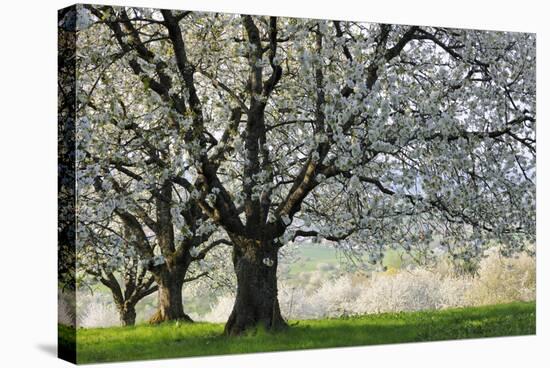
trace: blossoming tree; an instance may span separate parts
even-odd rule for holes
[[[154,281],[148,278],[140,281],[147,290],[132,297],[126,304],[132,304],[158,288],[159,306],[158,313],[151,318],[151,322],[170,320],[191,320],[184,310],[182,299],[182,284],[211,275],[212,267],[206,256],[217,245],[231,243],[215,234],[216,228],[208,217],[202,213],[193,196],[183,188],[174,188],[170,175],[186,169],[180,147],[172,149],[171,144],[178,139],[171,130],[165,130],[162,123],[166,112],[156,108],[149,95],[131,94],[136,81],[119,77],[109,69],[113,66],[111,57],[117,59],[120,55],[111,55],[105,60],[92,52],[95,46],[81,34],[82,53],[77,56],[77,72],[83,76],[79,79],[77,111],[78,118],[76,155],[77,171],[77,216],[78,220],[77,251],[86,272],[94,274],[102,283],[106,279],[117,295],[120,286],[110,274],[130,272],[133,276],[152,274]],[[135,280],[126,285],[126,290],[132,290]],[[111,88],[114,77],[119,88]],[[124,304],[127,298],[122,298],[120,302]],[[109,50],[99,50],[100,54]]]
[[[154,277],[148,273],[147,269],[129,240],[132,236],[132,229],[128,226],[117,224],[113,221],[99,221],[94,224],[80,224],[80,226],[87,226],[87,235],[77,254],[77,268],[81,274],[78,278],[80,287],[98,281],[110,290],[119,314],[121,325],[126,326],[134,325],[136,320],[136,304],[145,297],[156,292],[158,288],[155,284]]]
[[[156,174],[157,202],[157,224],[153,224],[136,197],[131,205],[141,212],[141,220],[154,230],[163,216],[177,216],[158,198],[172,198],[182,191],[191,197],[201,221],[224,231],[233,245],[233,263],[238,285],[234,307],[224,330],[232,336],[258,324],[274,330],[285,327],[277,299],[277,263],[279,249],[296,238],[317,237],[336,242],[343,240],[371,251],[375,263],[386,246],[398,246],[408,250],[421,245],[438,233],[445,239],[464,239],[468,256],[475,256],[482,243],[495,238],[513,252],[534,238],[535,152],[535,36],[527,34],[317,20],[200,13],[98,6],[86,8],[90,19],[78,36],[83,59],[101,62],[97,83],[91,80],[81,102],[102,121],[114,121],[108,142],[103,138],[111,166],[136,181],[126,190],[138,198]],[[131,110],[133,119],[122,118]]]

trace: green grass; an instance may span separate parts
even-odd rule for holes
[[[76,353],[75,355],[76,345],[76,329],[59,324],[58,325],[58,356],[63,359],[71,362],[75,364],[76,358]]]
[[[243,337],[223,337],[223,324],[197,323],[188,325],[168,323],[158,326],[142,325],[124,328],[120,327],[100,329],[78,329],[77,334],[77,363],[84,363],[167,358],[289,350],[397,343],[531,334],[535,334],[535,302],[515,303],[481,307],[407,313],[389,313],[356,317],[334,319],[293,321],[291,328],[284,332],[272,334],[260,330]]]

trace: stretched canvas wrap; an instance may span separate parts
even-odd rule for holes
[[[535,330],[535,240],[536,125],[535,86],[536,44],[534,34],[359,22],[77,4],[59,11],[59,135],[59,357],[77,363],[88,363],[534,334]]]

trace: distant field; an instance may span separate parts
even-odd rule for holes
[[[336,249],[313,244],[305,244],[299,246],[297,249],[297,255],[298,261],[294,261],[290,267],[290,274],[297,274],[301,272],[308,272],[315,271],[318,267],[319,264],[324,264],[336,266],[340,264],[341,257]]]
[[[292,327],[287,331],[275,334],[258,331],[247,336],[229,338],[222,336],[223,324],[199,323],[188,325],[169,323],[158,326],[141,325],[134,327],[120,327],[100,329],[78,329],[77,334],[77,363],[84,363],[167,358],[274,351],[411,342],[535,334],[535,302],[528,303],[515,303],[481,307],[407,313],[389,313],[348,318],[292,321]],[[60,325],[60,335],[68,334],[68,329]]]
[[[343,254],[333,247],[329,247],[314,243],[312,244],[302,244],[296,247],[296,261],[295,258],[289,268],[290,275],[295,275],[304,272],[311,272],[319,269],[319,266],[323,264],[336,267],[342,264],[351,264],[344,258]],[[402,253],[390,249],[385,252],[384,257],[383,264],[387,266],[399,269],[403,263],[400,257]],[[366,261],[368,257],[366,255],[361,258]]]

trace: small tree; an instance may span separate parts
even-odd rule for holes
[[[154,283],[154,277],[148,273],[146,268],[131,244],[132,231],[129,227],[113,222],[100,222],[92,225],[89,223],[85,242],[81,244],[77,255],[79,270],[84,271],[87,275],[92,276],[94,281],[98,281],[109,289],[119,313],[122,326],[130,326],[135,324],[136,316],[136,304],[145,297],[157,291],[158,287]]]

